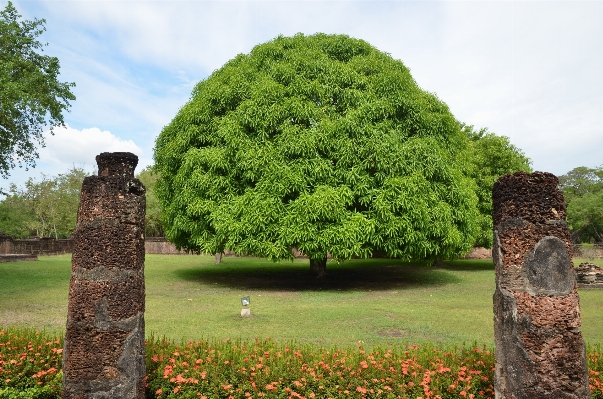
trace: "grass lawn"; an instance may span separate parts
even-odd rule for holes
[[[419,344],[428,341],[439,345],[482,344],[493,346],[492,296],[494,292],[494,268],[491,261],[454,261],[443,267],[429,267],[417,264],[404,264],[390,259],[358,260],[340,263],[328,262],[326,278],[318,280],[308,276],[308,260],[276,263],[256,258],[226,257],[221,265],[214,265],[212,256],[147,255],[145,265],[147,292],[145,316],[147,335],[165,336],[176,341],[205,338],[238,338],[271,337],[279,341],[296,341],[343,347],[363,341],[368,347],[398,342]],[[60,333],[64,332],[71,263],[71,255],[40,257],[38,262],[0,263],[0,326],[30,327]],[[603,344],[603,312],[600,305],[603,300],[603,291],[580,290],[583,330],[587,344]],[[251,318],[241,319],[240,297],[251,295]],[[584,260],[574,259],[575,265]]]

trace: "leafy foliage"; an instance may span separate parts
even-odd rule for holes
[[[566,201],[569,202],[576,197],[581,197],[587,194],[595,193],[603,190],[603,167],[590,168],[582,166],[573,169],[566,174],[559,177],[559,187],[563,190]]]
[[[326,259],[327,252],[340,260],[380,253],[408,260],[455,257],[469,250],[474,242],[478,214],[472,180],[466,177],[461,157],[467,148],[467,139],[446,105],[435,96],[420,89],[403,64],[362,41],[339,35],[317,34],[309,37],[299,34],[293,37],[282,37],[255,47],[249,55],[239,55],[196,86],[189,101],[157,138],[155,150],[156,169],[161,177],[157,184],[157,194],[163,211],[166,236],[180,248],[213,253],[227,249],[277,260],[291,258],[291,248],[296,247],[312,259]]]
[[[28,205],[25,198],[13,192],[0,201],[0,231],[9,235],[14,238],[29,238],[32,232],[28,227],[31,221],[36,219],[35,215],[32,210]]]
[[[469,153],[467,158],[471,163],[470,174],[474,179],[477,186],[476,193],[478,197],[479,221],[479,232],[477,236],[475,246],[488,248],[492,248],[493,238],[493,227],[492,214],[493,210],[492,199],[492,192],[493,186],[497,179],[506,174],[521,171],[531,172],[531,160],[525,156],[521,149],[511,144],[508,137],[495,135],[484,128],[477,131],[471,125],[462,125],[462,129],[470,140]]]
[[[37,155],[36,144],[44,145],[42,131],[48,127],[65,126],[62,113],[70,107],[69,100],[75,100],[75,96],[71,93],[70,88],[76,85],[72,83],[62,83],[57,80],[60,66],[58,58],[37,54],[43,50],[43,46],[36,38],[45,30],[44,26],[45,20],[19,21],[21,17],[10,0],[4,10],[0,10],[0,175],[6,178],[15,164],[33,166]]]
[[[152,167],[147,167],[140,172],[136,177],[142,182],[146,189],[146,204],[145,227],[145,234],[149,237],[163,237],[164,234],[161,219],[161,213],[159,205],[159,202],[155,193],[155,188],[158,177],[156,173],[154,173]]]
[[[16,238],[27,238],[32,235],[43,237],[66,238],[71,236],[75,230],[77,213],[81,188],[86,172],[80,168],[74,167],[66,173],[53,177],[42,174],[40,182],[30,177],[22,188],[12,185],[9,194],[0,204],[0,230]]]
[[[566,174],[559,177],[559,187],[563,190],[565,199],[567,204],[567,218],[570,229],[572,233],[572,239],[576,242],[603,242],[603,167],[590,168],[584,167],[577,167]]]

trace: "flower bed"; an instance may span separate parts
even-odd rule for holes
[[[211,341],[207,340],[180,345],[165,340],[152,338],[147,343],[147,398],[406,398],[421,399],[452,398],[494,398],[493,388],[494,354],[489,348],[469,347],[442,349],[429,346],[401,346],[367,349],[360,343],[354,348],[322,348],[307,344],[278,343],[270,339],[247,341]],[[60,398],[61,383],[62,339],[29,330],[0,330],[0,398],[30,398],[37,399]],[[603,358],[599,347],[588,352],[592,398],[603,399]]]
[[[62,384],[62,375],[61,371],[63,340],[46,334],[29,330],[0,330],[0,398],[21,399],[49,399],[60,398],[60,392]]]

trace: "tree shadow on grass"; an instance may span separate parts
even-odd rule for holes
[[[273,263],[257,264],[237,267],[226,262],[222,265],[201,266],[197,268],[178,269],[173,272],[183,280],[211,285],[216,284],[227,287],[239,289],[306,291],[339,291],[358,290],[375,291],[395,289],[407,289],[427,286],[452,284],[460,282],[460,278],[451,271],[454,267],[449,270],[418,264],[399,263],[399,261],[379,259],[380,260],[361,260],[338,263],[330,261],[327,266],[327,274],[322,278],[318,279],[309,274],[309,264],[303,263]]]
[[[447,270],[469,271],[473,271],[477,272],[482,271],[495,270],[495,266],[492,259],[474,259],[470,260],[463,260],[445,261],[437,267]]]

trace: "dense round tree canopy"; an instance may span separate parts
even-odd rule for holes
[[[157,138],[155,150],[156,171],[160,174],[156,192],[162,207],[166,236],[180,248],[213,253],[228,250],[267,257],[273,260],[292,258],[291,248],[298,248],[315,263],[325,262],[327,252],[337,259],[369,256],[376,253],[408,260],[455,257],[469,250],[475,241],[478,214],[474,182],[465,176],[464,156],[469,141],[446,105],[435,96],[419,88],[404,64],[363,41],[340,35],[317,34],[312,36],[281,37],[256,47],[247,55],[239,55],[196,86],[189,101]]]

